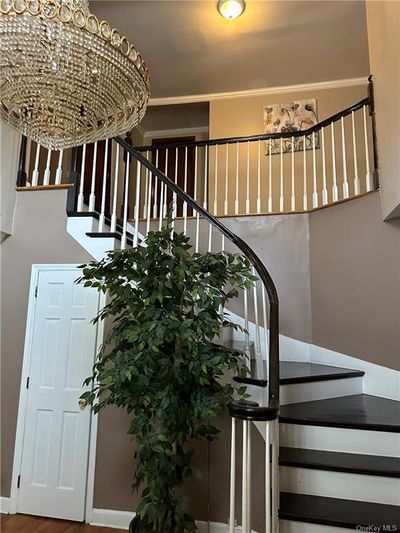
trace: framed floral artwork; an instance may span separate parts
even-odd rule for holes
[[[294,101],[284,104],[272,104],[264,107],[264,117],[265,133],[269,134],[273,133],[296,132],[308,129],[318,123],[317,108],[317,103],[316,99],[301,100]],[[274,139],[272,142],[266,141],[265,154],[269,155],[271,149],[272,155],[280,153],[281,149],[281,139]],[[283,138],[282,148],[284,153],[292,152],[292,137]],[[298,151],[303,150],[304,144],[304,136],[294,137],[294,151]],[[312,135],[305,136],[306,150],[313,149],[313,142]],[[315,143],[317,149],[319,146],[319,134],[315,133]]]

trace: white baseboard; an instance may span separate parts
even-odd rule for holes
[[[8,497],[2,497],[1,495],[0,500],[0,513],[4,514],[8,514],[10,509],[10,498]]]
[[[136,514],[134,512],[104,509],[98,509],[94,508],[92,512],[92,518],[90,522],[91,526],[105,527],[128,530],[129,524]],[[211,522],[197,521],[196,524],[198,529],[198,533],[229,533],[229,526],[226,524],[215,522]],[[242,529],[239,525],[236,529],[236,533],[240,533]],[[252,533],[257,533],[253,531]]]
[[[347,355],[343,354],[321,347],[314,345],[310,345],[310,362],[328,365],[338,366],[346,368],[350,368],[364,371],[365,375],[363,379],[363,393],[400,401],[400,372],[395,370],[372,363]]]
[[[280,533],[347,533],[354,533],[354,529],[331,527],[333,526],[323,526],[325,525],[307,523],[292,521],[284,520],[280,520]]]

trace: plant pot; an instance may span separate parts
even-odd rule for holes
[[[129,528],[129,532],[132,533],[155,533],[154,530],[147,527],[145,525],[138,515],[133,518],[133,519],[130,523]]]

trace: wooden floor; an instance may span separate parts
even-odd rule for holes
[[[0,519],[1,527],[0,526],[1,533],[58,533],[126,533],[126,530],[106,528],[102,527],[92,526],[85,524],[74,522],[44,518],[26,515],[8,515],[2,514]]]

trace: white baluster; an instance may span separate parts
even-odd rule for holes
[[[343,197],[348,199],[349,195],[349,189],[347,169],[347,165],[346,146],[345,134],[344,117],[341,117],[341,129],[342,141],[343,173]]]
[[[372,175],[370,171],[369,147],[368,140],[367,120],[366,115],[366,106],[363,106],[363,114],[364,136],[365,151],[366,173],[366,190],[370,192],[373,188],[372,179]]]
[[[26,173],[27,178],[26,185],[27,187],[32,186],[32,183],[30,182],[28,177],[30,173],[30,160],[32,147],[32,143],[33,141],[29,138],[27,138],[26,154],[25,161],[24,169]]]
[[[209,148],[206,144],[205,149],[205,170],[204,191],[204,195],[203,206],[206,210],[207,209],[208,203],[208,156]]]
[[[280,143],[280,195],[279,208],[280,212],[284,212],[284,175],[283,148],[283,139],[281,136]]]
[[[218,205],[217,196],[218,198],[218,145],[215,145],[215,165],[214,186],[214,208],[213,213],[215,217],[217,215]]]
[[[198,148],[199,147],[195,146],[194,165],[194,199],[197,203],[198,197]],[[199,221],[200,217],[198,212],[193,209],[193,213],[196,217],[195,243],[195,253],[199,253],[199,225],[200,227]]]
[[[240,145],[238,141],[236,144],[236,186],[235,207],[235,214],[239,214],[239,163]]]
[[[308,202],[307,171],[307,166],[306,145],[306,137],[304,134],[303,139],[303,210],[306,211],[308,210]]]
[[[257,283],[255,282],[253,286],[254,313],[255,321],[256,334],[255,341],[255,354],[257,362],[257,366],[259,377],[262,377],[262,366],[263,368],[261,349],[260,329],[259,320],[258,304],[257,291]],[[253,266],[252,271],[253,276],[256,276],[256,272]]]
[[[268,203],[268,212],[271,213],[273,209],[273,205],[272,184],[272,139],[270,139],[269,142],[269,154],[268,158],[269,168],[269,184]]]
[[[247,145],[247,163],[246,182],[246,214],[250,214],[250,143],[248,140]]]
[[[84,189],[85,173],[86,151],[86,144],[84,144],[82,148],[82,158],[81,165],[80,182],[78,198],[77,204],[77,208],[78,212],[79,212],[83,211],[84,197]]]
[[[212,250],[212,243],[213,227],[211,223],[209,223],[209,228],[208,245],[208,252],[211,252]]]
[[[321,129],[321,134],[322,155],[323,177],[322,202],[323,205],[327,205],[328,203],[327,177],[326,168],[326,162],[325,141],[325,131],[323,126]]]
[[[106,138],[105,145],[104,165],[103,172],[102,195],[101,198],[101,207],[99,221],[99,227],[98,231],[102,233],[104,228],[105,214],[106,188],[107,184],[107,178],[108,156],[108,152],[109,140]]]
[[[256,207],[257,213],[261,213],[261,140],[258,140],[258,160],[257,181],[257,198]]]
[[[164,201],[162,205],[163,205],[163,216],[166,217],[168,209],[168,204],[167,206],[168,198],[168,192],[166,184],[163,184],[163,195]],[[169,150],[167,147],[166,152],[166,163],[164,175],[168,176],[168,164]]]
[[[230,469],[230,506],[229,529],[229,533],[235,533],[235,499],[236,469],[236,421],[235,417],[232,417],[231,426],[231,446]]]
[[[315,132],[313,132],[312,135],[312,141],[313,163],[313,208],[317,208],[319,204],[319,200],[317,188],[317,177],[316,156],[316,145]]]
[[[48,152],[45,170],[44,172],[44,176],[43,185],[47,186],[50,182],[51,162],[52,150],[48,150]]]
[[[245,339],[245,350],[247,357],[250,357],[250,349],[249,334],[249,330],[248,309],[248,289],[244,289],[244,317]],[[249,363],[250,365],[250,360]]]
[[[293,136],[292,136],[291,157],[291,210],[293,213],[296,209],[295,187],[295,176],[294,155],[294,150],[295,140]]]
[[[89,212],[93,212],[95,208],[95,182],[96,178],[97,156],[97,142],[95,142],[94,145],[93,159],[92,166],[91,193],[90,191],[89,202]]]
[[[354,194],[359,196],[360,192],[360,180],[358,170],[358,163],[357,146],[356,137],[355,118],[355,114],[353,110],[352,113],[352,135],[353,147],[354,169]]]
[[[225,161],[225,188],[224,209],[224,215],[228,215],[228,189],[229,169],[229,145],[227,142],[226,146]]]
[[[135,221],[134,228],[133,246],[135,249],[138,245],[139,218],[140,206],[140,202],[141,180],[141,170],[142,166],[141,163],[137,162],[136,183],[136,193],[135,202],[134,217]]]
[[[266,423],[265,436],[265,533],[271,533],[271,466],[270,443],[270,428],[271,422],[267,421]]]
[[[126,161],[125,184],[124,198],[123,221],[123,228],[121,242],[121,250],[125,250],[127,242],[127,228],[128,212],[129,190],[129,174],[130,160],[130,156],[129,152],[126,152]]]
[[[159,230],[161,230],[163,222],[164,214],[164,193],[166,193],[165,186],[164,188],[164,184],[161,180],[160,183],[160,200],[159,221]],[[164,174],[167,175],[168,163],[168,149],[166,149],[165,152],[165,165]]]
[[[188,149],[189,148],[185,147],[185,154],[184,175],[184,192],[188,193],[187,192],[187,181],[188,161]],[[185,236],[187,233],[187,210],[188,206],[186,201],[184,201],[183,204],[183,211],[184,225],[183,230]]]
[[[264,339],[265,345],[265,355],[267,356],[268,352],[268,348],[269,344],[268,339],[268,321],[267,308],[266,295],[266,291],[264,287],[262,287],[262,296],[263,318]],[[268,371],[268,364],[267,366],[267,373]]]
[[[177,195],[174,191],[173,196],[173,200],[172,221],[172,229],[176,228],[175,227],[175,220],[177,216]],[[175,162],[174,179],[174,183],[177,184],[178,182],[178,168],[179,150],[177,147],[175,150]]]
[[[59,154],[58,165],[56,171],[55,183],[56,185],[60,185],[62,180],[62,170],[63,154],[63,150],[60,150]]]
[[[332,165],[333,179],[332,198],[333,202],[339,201],[338,200],[338,190],[337,181],[336,160],[335,135],[334,126],[334,122],[332,122],[331,125],[331,129],[332,151]]]
[[[143,218],[146,218],[147,214],[147,201],[148,197],[149,179],[149,170],[147,167],[145,170],[145,189],[144,194],[143,213]],[[146,158],[149,159],[149,151],[147,151],[146,154]]]
[[[279,498],[279,468],[278,464],[279,458],[279,424],[277,420],[276,420],[271,423],[272,425],[272,467],[271,471],[272,479],[272,529],[273,533],[278,532],[278,528]]]
[[[111,218],[111,225],[110,230],[113,234],[116,231],[117,213],[118,189],[119,171],[119,163],[120,145],[116,142],[116,147],[115,170],[114,184],[113,197],[113,202]],[[86,147],[84,144],[84,148]]]
[[[248,429],[249,423],[247,420],[243,420],[243,428],[242,461],[242,533],[248,533],[248,512],[247,507],[248,501],[247,492],[248,472],[247,474],[248,464]]]
[[[158,202],[157,204],[158,196],[158,179],[156,175],[154,184],[155,188],[154,196],[153,213],[153,218],[157,218],[158,214]],[[156,152],[155,165],[158,170],[158,164],[159,154],[158,150],[156,150]]]
[[[151,213],[152,205],[152,194],[153,178],[153,174],[154,173],[150,172],[149,177],[148,197],[147,204],[147,210],[146,231],[146,238],[150,230]],[[147,158],[149,161],[149,156]]]
[[[39,172],[39,168],[40,150],[41,148],[39,144],[37,144],[36,151],[36,153],[34,167],[32,174],[32,186],[37,186],[38,184]]]

